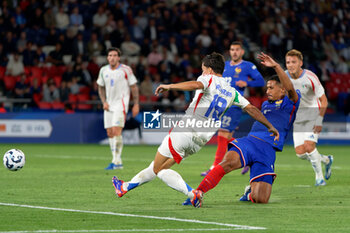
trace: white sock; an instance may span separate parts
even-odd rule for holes
[[[154,162],[152,161],[150,165],[146,168],[141,171],[131,179],[132,180],[128,182],[124,182],[123,187],[124,190],[128,190],[128,191],[141,185],[152,180],[156,177],[156,175],[153,170],[153,166]]]
[[[320,153],[321,158],[321,162],[324,164],[328,164],[330,160],[329,160],[328,156],[321,154]]]
[[[194,196],[194,194],[192,192],[192,188],[186,184],[186,183],[183,179],[180,174],[173,170],[169,169],[164,169],[157,173],[158,178],[159,178],[170,187],[178,191],[183,193],[192,199]]]
[[[121,155],[123,147],[123,139],[121,135],[119,136],[115,136],[116,144],[116,155],[113,159],[113,163],[118,164],[122,164]]]
[[[312,152],[308,154],[310,159],[310,161],[314,170],[315,174],[316,180],[323,179],[324,179],[321,164],[321,157],[316,148],[312,151]]]
[[[310,161],[310,159],[308,155],[306,154],[308,153],[303,153],[305,154],[296,154],[298,158],[303,159],[301,160],[306,160]]]
[[[116,137],[111,137],[107,139],[109,139],[109,142],[110,148],[112,155],[112,163],[113,163],[117,164],[115,163],[116,157]]]

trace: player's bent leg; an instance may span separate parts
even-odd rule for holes
[[[321,157],[319,153],[316,148],[316,143],[313,141],[305,141],[304,145],[310,159],[313,169],[315,173],[315,177],[316,183],[315,181],[315,186],[322,186],[326,185],[326,182],[324,180],[322,168],[321,163]]]
[[[307,155],[306,148],[305,150],[304,144],[302,145],[298,145],[300,146],[295,147],[295,152],[297,157],[303,160],[309,160],[309,156]]]
[[[268,203],[268,201],[269,201],[272,189],[272,185],[269,183],[262,181],[258,181],[260,182],[253,182],[251,183],[251,187],[250,200],[254,203]]]
[[[212,169],[221,162],[227,150],[228,141],[230,140],[233,134],[233,132],[231,132],[224,130],[219,129],[218,134],[217,141],[218,139],[217,151],[216,149],[215,159],[211,167],[206,171],[201,173],[201,176],[206,176],[210,171]]]

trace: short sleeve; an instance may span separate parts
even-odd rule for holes
[[[98,78],[97,81],[96,81],[99,86],[105,86],[105,83],[103,77],[103,72],[104,68],[101,68],[99,72]]]
[[[137,80],[132,70],[130,69],[127,70],[128,82],[129,86],[133,85],[137,83]]]
[[[208,87],[212,81],[212,76],[210,75],[202,75],[198,77],[197,81],[201,82],[203,84],[204,88],[203,88],[204,90],[208,88]]]
[[[317,82],[314,83],[316,83],[315,86],[315,94],[317,97],[318,98],[319,98],[326,93],[325,92],[325,91],[322,85],[317,78]]]
[[[240,107],[242,109],[244,108],[249,104],[251,103],[245,98],[236,90],[235,91],[235,96],[234,100],[233,100],[231,105],[234,105]]]

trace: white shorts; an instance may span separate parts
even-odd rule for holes
[[[293,136],[294,146],[295,148],[301,145],[303,145],[305,141],[312,141],[316,143],[318,142],[318,138],[319,134],[314,133],[313,130],[315,123],[315,121],[304,121],[306,122],[294,123],[293,128]]]
[[[158,152],[164,156],[170,158],[174,158],[176,163],[180,163],[182,159],[199,151],[210,139],[214,133],[209,133],[198,135],[194,133],[188,132],[172,132],[166,136],[163,140],[161,144],[158,149]]]
[[[125,124],[126,117],[123,111],[104,111],[104,127],[105,129],[113,127],[121,127],[123,128]]]

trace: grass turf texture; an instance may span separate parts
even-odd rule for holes
[[[292,147],[286,146],[282,153],[277,153],[276,166],[277,178],[274,184],[269,204],[261,204],[243,203],[238,201],[249,179],[249,175],[241,175],[240,170],[232,172],[224,177],[217,187],[205,194],[203,208],[197,209],[190,206],[181,206],[182,201],[186,199],[184,195],[171,189],[158,179],[135,189],[128,193],[122,198],[116,198],[111,181],[112,176],[117,175],[120,179],[129,180],[138,172],[150,164],[158,147],[152,146],[125,146],[123,152],[124,170],[104,171],[111,158],[108,146],[92,145],[63,145],[0,144],[1,154],[12,148],[22,149],[26,155],[26,166],[20,171],[12,172],[2,167],[0,171],[0,202],[35,206],[141,215],[179,218],[242,225],[265,227],[265,232],[347,232],[350,228],[349,214],[350,210],[350,172],[349,146],[319,146],[319,152],[326,154],[334,154],[333,174],[325,187],[314,187],[314,173],[309,162],[297,158]],[[199,229],[228,228],[224,226],[208,225],[197,223],[107,215],[90,213],[68,212],[0,205],[0,231],[75,230],[101,230],[168,229],[188,229]],[[203,178],[198,175],[210,166],[214,158],[216,147],[207,145],[197,154],[172,167],[195,189]],[[250,230],[250,232],[260,232],[263,230]],[[235,232],[243,232],[247,230],[235,230]]]

